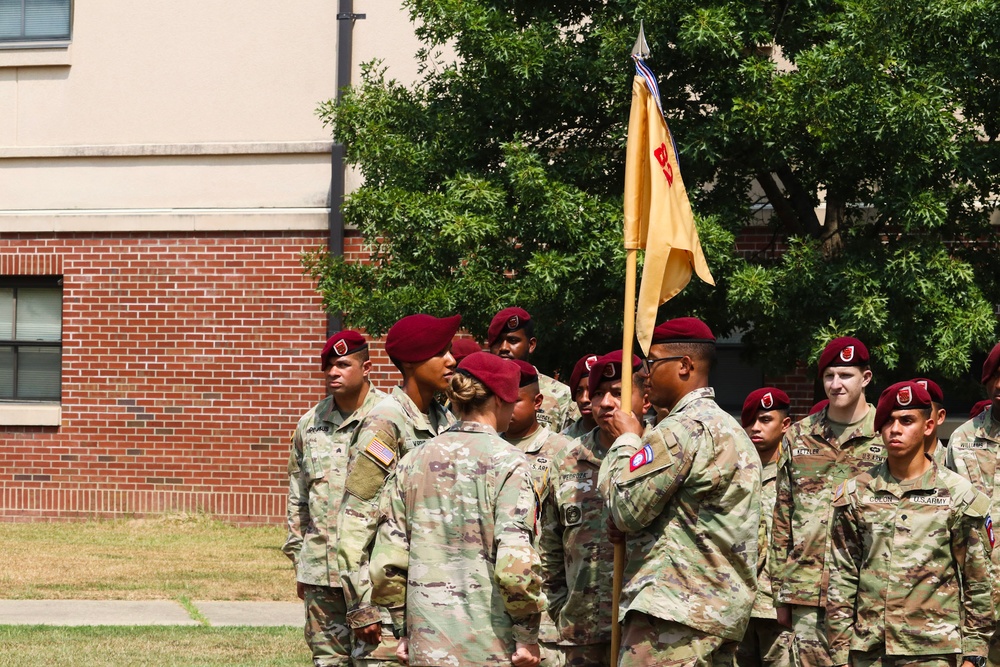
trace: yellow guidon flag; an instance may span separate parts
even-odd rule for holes
[[[645,249],[645,257],[635,323],[636,337],[644,354],[648,354],[658,307],[679,293],[689,283],[693,269],[704,282],[715,285],[702,250],[685,187],[680,172],[674,143],[663,114],[656,79],[641,57],[634,56],[636,67],[628,132],[624,200],[624,240],[626,249]]]

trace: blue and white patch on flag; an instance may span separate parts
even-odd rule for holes
[[[633,472],[637,469],[653,461],[654,456],[652,448],[649,444],[647,444],[630,458],[630,472]]]
[[[389,466],[395,457],[395,453],[379,440],[377,438],[373,438],[366,448],[366,451],[385,466]]]

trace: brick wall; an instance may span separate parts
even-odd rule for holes
[[[17,520],[131,515],[175,510],[208,512],[238,522],[274,522],[283,517],[289,435],[297,419],[324,395],[317,357],[326,335],[320,298],[298,263],[301,253],[324,244],[325,233],[3,235],[0,239],[0,267],[5,275],[55,274],[63,277],[62,427],[0,427],[0,519]]]

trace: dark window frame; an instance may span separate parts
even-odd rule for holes
[[[0,36],[0,49],[10,46],[24,45],[36,48],[41,48],[52,43],[58,44],[69,43],[72,38],[73,23],[75,4],[72,0],[64,0],[68,10],[67,23],[65,33],[27,36],[26,32],[27,6],[34,0],[20,0],[21,6],[21,28],[18,36]]]
[[[0,288],[11,288],[15,290],[13,319],[15,336],[14,340],[0,338],[0,347],[13,347],[14,351],[12,372],[13,376],[13,398],[0,398],[0,404],[33,403],[61,403],[62,374],[60,362],[59,396],[54,398],[23,398],[18,396],[18,348],[23,347],[37,348],[42,347],[59,349],[61,363],[63,344],[61,337],[59,341],[46,341],[18,339],[16,332],[17,290],[24,288],[58,288],[62,292],[63,284],[62,276],[0,276]],[[62,313],[60,313],[60,323],[62,320]]]

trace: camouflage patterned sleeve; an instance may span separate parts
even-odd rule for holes
[[[971,488],[962,500],[964,508],[957,530],[952,530],[952,552],[961,573],[963,622],[962,651],[964,655],[986,656],[989,640],[994,631],[992,593],[992,585],[989,568],[994,541],[991,515],[990,498]]]
[[[282,551],[295,563],[303,543],[303,533],[310,520],[308,497],[308,481],[304,477],[302,461],[303,447],[301,433],[298,427],[293,435],[287,468],[289,481],[289,491],[287,501],[286,517],[288,532],[286,541],[282,547]]]
[[[373,603],[388,608],[395,629],[402,636],[406,635],[406,622],[405,609],[409,556],[409,548],[407,524],[405,513],[405,483],[399,474],[393,473],[387,480],[380,499],[379,522],[370,560],[369,572],[372,590],[371,599]]]
[[[784,587],[785,573],[793,542],[791,524],[794,502],[791,480],[790,442],[786,434],[780,446],[775,485],[776,500],[774,508],[768,556],[768,568],[772,586],[772,594],[776,606],[783,604],[780,598],[780,593]]]
[[[529,465],[522,457],[498,484],[494,511],[496,552],[494,578],[503,599],[507,613],[513,621],[512,633],[515,641],[527,644],[537,644],[541,613],[545,608],[546,600],[541,588],[541,581],[539,557],[533,545],[536,498],[532,485]]]
[[[685,437],[683,441],[667,428],[658,427],[647,432],[641,440],[634,434],[624,434],[615,441],[602,464],[599,475],[599,487],[616,525],[625,532],[641,531],[660,515],[666,504],[678,489],[691,469],[693,458],[684,443],[690,443],[691,438]]]
[[[541,565],[542,584],[548,603],[548,612],[553,622],[557,622],[559,611],[565,603],[568,595],[565,567],[563,537],[564,528],[561,521],[557,495],[558,471],[548,478],[549,489],[543,504],[541,519],[541,530],[538,542],[538,549]]]
[[[401,431],[387,415],[378,414],[373,410],[359,427],[358,434],[352,445],[353,449],[346,480],[346,492],[337,520],[337,562],[348,611],[347,616],[348,624],[355,629],[381,622],[381,615],[377,607],[371,603],[371,584],[369,576],[369,550],[374,539],[379,512],[378,495],[390,470],[395,467],[400,447]],[[364,450],[376,442],[392,452],[392,459],[385,465]]]
[[[862,538],[858,529],[858,520],[844,487],[846,483],[842,483],[837,489],[834,499],[834,511],[831,528],[831,544],[828,588],[827,593],[826,622],[832,665],[848,664],[850,644],[854,629],[855,608],[860,576]]]

